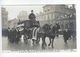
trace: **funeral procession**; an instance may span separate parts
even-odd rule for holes
[[[2,6],[1,9],[2,25],[2,48],[4,51],[7,50],[16,51],[25,50],[30,51],[28,50],[41,51],[46,50],[46,51],[63,50],[72,49],[76,49],[76,9],[74,4],[67,5],[63,4],[58,5],[50,4],[52,5],[49,4],[45,5],[34,5],[18,6]]]

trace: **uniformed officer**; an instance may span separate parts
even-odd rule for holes
[[[31,10],[31,12],[29,16],[29,19],[35,21],[36,19],[36,17],[34,13],[33,14],[33,10]]]
[[[31,27],[33,27],[36,20],[36,17],[34,13],[33,14],[33,10],[31,10],[31,12],[29,16],[30,23]]]

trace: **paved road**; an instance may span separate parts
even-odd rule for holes
[[[42,41],[40,41],[40,43],[34,46],[31,43],[31,40],[28,40],[28,44],[25,44],[23,40],[23,37],[21,38],[21,41],[19,42],[19,44],[15,44],[16,43],[12,44],[8,42],[8,40],[7,37],[4,37],[2,38],[2,48],[3,50],[19,51],[20,49],[21,51],[27,50],[28,52],[29,50],[41,51],[43,49],[41,48]],[[68,40],[68,44],[67,45],[64,43],[63,36],[62,35],[59,35],[59,37],[58,38],[56,37],[54,41],[54,48],[52,48],[48,46],[49,40],[48,37],[46,39],[47,46],[45,50],[47,50],[50,51],[51,50],[52,51],[52,50],[76,49],[76,40],[75,39],[73,40],[72,38],[71,40]],[[41,39],[40,40],[41,40]]]

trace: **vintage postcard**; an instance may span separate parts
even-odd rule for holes
[[[29,52],[40,52],[44,51],[49,52],[65,50],[65,51],[70,50],[70,51],[75,50],[77,49],[76,38],[77,40],[76,35],[76,5],[74,4],[40,4],[32,5],[34,4],[30,5],[32,4],[28,5],[7,5],[7,6],[5,5],[1,6],[1,11],[2,27],[2,51],[18,52],[18,51]]]

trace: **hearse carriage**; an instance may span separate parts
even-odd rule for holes
[[[23,30],[30,30],[34,28],[35,27],[40,27],[40,25],[39,21],[35,21],[32,25],[32,22],[29,20],[24,20],[26,21],[22,21],[18,22],[18,26],[17,27],[21,29],[19,30],[23,32]]]
[[[30,20],[26,20],[24,21],[18,22],[18,26],[16,27],[18,27],[21,34],[22,35],[24,35],[24,42],[27,43],[27,39],[31,39],[32,37],[33,29],[36,27],[40,27],[40,25],[39,21],[36,21],[32,23]]]

